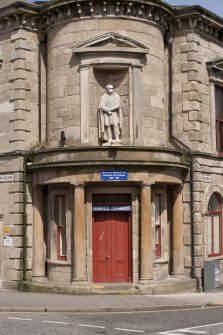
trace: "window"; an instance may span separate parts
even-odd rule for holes
[[[156,254],[156,258],[160,258],[161,256],[161,213],[162,215],[161,208],[161,201],[162,197],[160,194],[156,194],[155,197],[155,236]]]
[[[57,227],[57,259],[62,260],[66,260],[66,199],[65,195],[57,195],[56,198],[56,217],[55,219]]]
[[[221,156],[222,154],[223,156],[223,87],[217,86],[215,86],[215,96],[216,114],[216,144],[217,150]]]
[[[221,255],[222,253],[222,206],[219,198],[217,194],[214,193],[211,197],[209,202],[208,209],[208,255],[209,257]]]

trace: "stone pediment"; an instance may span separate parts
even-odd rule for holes
[[[124,36],[114,33],[111,32],[94,38],[76,45],[73,49],[74,54],[75,53],[104,52],[125,52],[132,53],[147,54],[149,51],[147,47],[140,43],[125,36]]]

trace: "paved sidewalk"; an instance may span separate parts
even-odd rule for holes
[[[204,307],[216,305],[223,306],[223,292],[205,293],[188,293],[164,295],[69,295],[45,293],[32,293],[4,290],[0,290],[0,311],[8,311],[23,312],[27,311],[32,312],[105,312],[114,311],[112,312],[144,311],[165,309],[171,309]]]

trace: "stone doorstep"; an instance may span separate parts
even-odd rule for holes
[[[153,283],[143,284],[139,285],[139,290],[141,294],[154,295],[170,294],[177,293],[182,293],[197,292],[197,281],[198,280],[182,276],[184,277],[179,276],[181,277],[172,277],[169,279],[162,281]]]
[[[89,295],[87,294],[98,295],[102,294],[107,295],[107,294],[120,295],[128,295],[133,294],[152,295],[167,294],[176,293],[197,292],[197,283],[196,279],[192,279],[187,277],[175,278],[171,277],[171,278],[163,281],[157,282],[150,282],[131,284],[133,283],[116,283],[112,284],[103,283],[93,284],[81,283],[63,284],[61,283],[43,280],[44,281],[30,282],[21,282],[17,283],[13,282],[2,282],[2,289],[9,289],[27,292],[52,293],[64,294],[79,295]]]

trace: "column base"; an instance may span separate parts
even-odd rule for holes
[[[34,282],[38,282],[47,281],[48,279],[46,276],[42,276],[32,275],[32,281]]]
[[[85,278],[79,278],[77,279],[73,279],[72,283],[76,285],[77,284],[82,284],[87,283],[87,279]]]
[[[155,279],[151,278],[141,278],[139,281],[140,284],[146,284],[150,283]]]
[[[173,272],[172,271],[171,276],[180,277],[181,276],[185,276],[185,272],[182,271],[182,272],[177,273]]]

